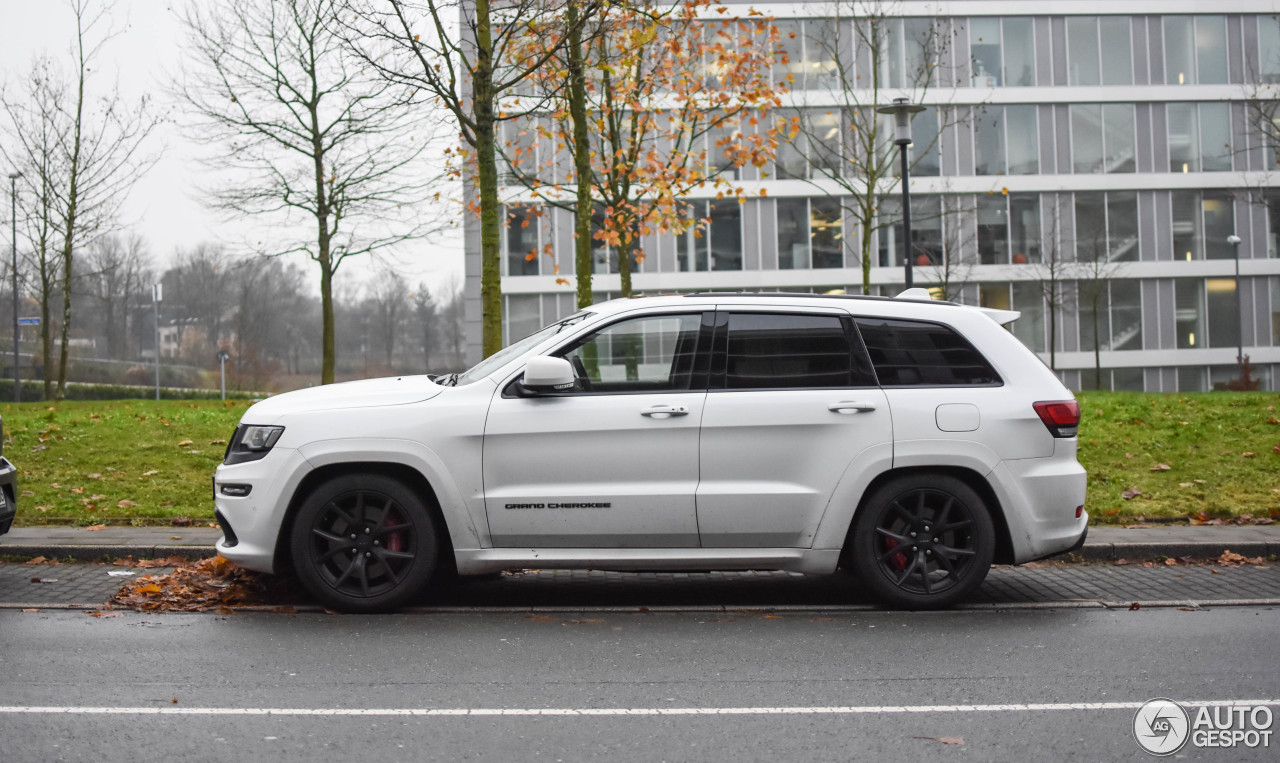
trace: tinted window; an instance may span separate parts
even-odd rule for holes
[[[998,384],[1001,380],[983,357],[962,337],[946,326],[922,322],[865,318],[857,320],[857,324],[881,385],[888,386],[928,386]]]
[[[874,384],[864,373],[855,371],[854,358],[844,323],[837,316],[736,313],[729,316],[725,349],[726,372],[724,386],[731,389],[841,387]]]
[[[578,391],[593,392],[639,392],[689,390],[691,386],[697,342],[701,323],[701,314],[682,315],[655,315],[621,321],[590,335],[562,354],[574,367]]]

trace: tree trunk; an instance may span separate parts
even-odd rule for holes
[[[586,94],[585,72],[579,16],[578,0],[568,0],[566,7],[568,30],[569,90],[569,107],[573,130],[576,195],[575,218],[575,258],[577,289],[577,305],[579,309],[590,306],[593,301],[592,288],[591,236],[590,229],[593,212],[591,197],[592,175]]]
[[[632,260],[636,242],[629,237],[620,244],[618,256],[619,271],[621,282],[621,297],[628,298],[632,296]]]
[[[500,265],[501,224],[499,208],[497,158],[495,134],[496,122],[493,85],[493,47],[489,0],[476,0],[477,57],[473,80],[475,103],[474,113],[476,126],[475,142],[480,200],[481,248],[482,348],[484,357],[488,357],[502,348],[503,307],[502,303]]]

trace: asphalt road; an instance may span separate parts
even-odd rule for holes
[[[848,612],[823,614],[583,613],[569,615],[492,613],[364,617],[259,613],[166,615],[125,613],[103,619],[72,611],[0,611],[0,757],[7,761],[82,760],[694,760],[1147,759],[1130,734],[1136,704],[1157,696],[1192,701],[1280,698],[1280,663],[1274,658],[1280,607],[1223,607],[1184,611],[1175,608],[990,610],[937,613]],[[1278,741],[1268,750],[1182,750],[1185,758],[1219,760],[1275,760]],[[1077,703],[1127,703],[1113,709],[1088,709]],[[263,709],[289,710],[287,715],[257,714]]]

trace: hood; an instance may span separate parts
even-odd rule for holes
[[[325,410],[404,405],[429,399],[441,393],[444,388],[430,380],[426,374],[355,381],[308,388],[278,395],[256,403],[246,411],[243,420],[255,424],[270,424],[282,415]]]

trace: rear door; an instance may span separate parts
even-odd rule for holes
[[[870,447],[892,447],[892,421],[885,396],[878,386],[849,314],[834,309],[768,309],[734,306],[717,312],[710,387],[703,416],[697,514],[703,547],[809,547],[828,500],[850,463]]]

